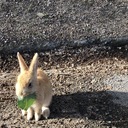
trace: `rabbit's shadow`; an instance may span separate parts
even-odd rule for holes
[[[57,95],[53,96],[53,100],[51,105],[50,107],[51,113],[50,118],[87,118],[93,120],[110,121],[114,121],[125,120],[128,116],[128,115],[125,108],[113,103],[112,99],[114,98],[109,94],[106,92],[78,92],[76,93],[64,95]],[[120,93],[119,91],[118,93]]]

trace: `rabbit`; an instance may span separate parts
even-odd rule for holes
[[[30,106],[27,111],[23,110],[21,110],[22,112],[22,116],[26,115],[27,113],[27,120],[31,120],[33,117],[34,116],[36,121],[38,121],[40,119],[41,115],[42,114],[46,120],[48,118],[50,114],[50,110],[49,107],[52,100],[52,87],[50,82],[47,76],[43,71],[41,68],[37,68],[38,60],[38,53],[35,53],[35,54],[31,62],[29,67],[28,67],[23,58],[20,54],[21,53],[17,52],[17,56],[19,63],[20,69],[20,73],[17,78],[17,80],[15,86],[16,93],[17,97],[24,98],[26,96],[35,92],[36,94],[36,99],[33,105]]]

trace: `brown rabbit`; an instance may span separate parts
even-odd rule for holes
[[[26,113],[27,114],[27,118],[28,120],[32,119],[33,115],[35,116],[35,120],[38,121],[40,119],[41,113],[47,119],[49,117],[50,113],[49,106],[51,102],[52,98],[52,89],[51,84],[47,76],[42,70],[41,68],[37,68],[38,56],[38,55],[36,52],[33,58],[29,67],[27,65],[22,57],[18,51],[17,55],[19,63],[20,69],[20,74],[18,76],[17,81],[15,86],[16,90],[16,95],[20,98],[24,98],[26,96],[35,92],[36,94],[36,100],[32,106],[28,108],[28,111],[22,110],[21,109],[23,117]]]

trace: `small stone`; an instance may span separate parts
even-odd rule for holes
[[[96,81],[94,78],[91,82],[91,84],[94,84]]]
[[[41,12],[37,13],[37,16],[41,18],[45,16],[45,14],[43,13],[39,13]]]

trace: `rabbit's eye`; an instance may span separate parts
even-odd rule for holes
[[[28,86],[30,89],[32,86],[32,84],[30,82]]]

